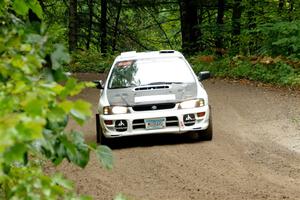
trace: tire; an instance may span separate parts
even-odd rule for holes
[[[96,114],[96,138],[97,144],[104,144],[106,143],[106,139],[104,135],[103,136],[102,128],[100,124],[100,119],[99,114]]]
[[[209,124],[209,125],[207,129],[200,132],[199,135],[200,136],[202,137],[200,138],[206,141],[211,141],[213,138],[213,126],[212,119],[212,115],[211,106],[210,108]]]

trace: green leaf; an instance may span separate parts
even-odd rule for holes
[[[38,1],[36,0],[30,0],[28,3],[29,6],[36,15],[41,19],[42,19],[42,16],[43,12],[41,7]]]
[[[70,159],[70,160],[74,160],[73,157],[74,156],[76,156],[76,147],[73,143],[69,141],[65,135],[63,136],[61,136],[60,139],[61,143],[64,147],[66,153]]]
[[[90,109],[91,105],[90,104],[86,102],[81,100],[78,100],[73,103],[73,106],[70,112],[74,119],[81,125],[86,121],[91,114],[91,110]]]
[[[85,82],[85,87],[89,87],[92,88],[96,87],[96,84],[92,82]]]
[[[6,162],[6,164],[14,162],[22,162],[23,164],[24,159],[24,155],[27,150],[27,148],[25,144],[23,143],[18,143],[8,149],[4,154],[4,156],[3,156]]]
[[[81,196],[80,195],[79,200],[92,200],[94,198],[87,196]]]
[[[41,100],[37,99],[34,99],[26,103],[25,107],[24,108],[27,113],[32,116],[41,116],[43,113],[43,109],[45,102]]]
[[[69,140],[64,136],[61,137],[61,142],[64,147],[66,155],[67,158],[73,163],[83,168],[86,166],[89,160],[89,149],[87,145],[83,143],[85,141],[79,136],[74,136],[74,132],[71,136],[71,140]]]
[[[26,128],[31,129],[31,132],[28,136],[28,138],[30,138],[34,140],[36,139],[40,139],[42,136],[42,131],[45,124],[45,120],[43,119],[38,119],[34,120],[30,122],[24,123],[25,127],[28,127]]]
[[[27,118],[22,120],[24,121],[16,126],[16,130],[18,131],[18,138],[21,140],[25,141],[29,141],[42,138],[42,131],[45,124],[45,120],[41,118],[29,119],[31,118]]]
[[[77,80],[73,78],[69,78],[66,83],[63,90],[61,91],[60,95],[62,98],[66,98],[74,88],[75,88],[77,84]]]
[[[62,68],[55,69],[57,70],[52,70],[52,74],[55,81],[57,82],[61,82],[66,80],[67,78],[66,74],[65,73],[64,68],[60,67]]]
[[[72,131],[71,135],[71,139],[73,143],[74,144],[75,144],[77,150],[77,154],[76,156],[78,165],[83,168],[84,167],[85,167],[89,160],[89,153],[90,151],[88,147],[85,143],[83,136],[80,132],[76,131]]]
[[[86,148],[86,146],[82,133],[77,131],[73,131],[72,130],[71,135],[72,140],[77,147],[84,145]]]
[[[113,158],[111,149],[108,147],[103,145],[99,145],[101,146],[98,146],[96,150],[96,154],[99,160],[105,168],[110,169],[112,169],[113,165]]]
[[[43,37],[43,36],[33,33],[29,33],[31,34],[27,34],[26,37],[26,42],[30,43],[31,44],[36,44],[43,43],[44,38]]]
[[[113,199],[116,200],[129,200],[126,196],[120,193],[121,194],[119,194]]]
[[[65,122],[66,116],[66,112],[61,108],[57,106],[54,106],[54,108],[53,106],[47,114],[47,118],[52,122],[63,122],[61,121]]]
[[[29,7],[28,6],[24,0],[14,0],[13,5],[12,4],[14,11],[18,14],[23,15],[23,16],[28,14]]]
[[[71,110],[73,106],[73,102],[68,100],[64,100],[66,101],[62,101],[61,104],[60,102],[58,106],[64,110],[66,112],[70,112],[70,110]]]
[[[5,6],[5,2],[6,4],[5,0],[0,0],[0,10],[2,10]]]
[[[66,50],[64,46],[60,44],[56,44],[55,46],[54,44],[55,50],[51,55],[52,68],[55,70],[60,69],[58,68],[62,67],[62,64],[65,64],[69,62],[70,61],[70,57]]]
[[[73,183],[70,181],[63,178],[62,174],[55,174],[53,177],[53,182],[69,190],[72,190],[73,188]]]
[[[49,129],[52,130],[57,133],[63,131],[67,125],[68,121],[68,116],[66,115],[65,114],[63,118],[58,118],[54,120],[50,120],[49,117],[46,125],[46,129],[47,128]],[[52,118],[53,117],[54,119],[54,116],[50,117]],[[59,117],[61,117],[60,115]]]
[[[75,79],[73,78],[69,78],[66,83],[64,89],[61,91],[60,96],[63,98],[65,98],[70,95],[71,96],[72,96],[76,95],[80,93],[85,86],[86,88],[86,83],[84,82],[79,82]]]

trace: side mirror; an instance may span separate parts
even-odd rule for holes
[[[209,71],[203,71],[198,74],[199,81],[201,81],[207,79],[211,77],[211,75]]]
[[[103,89],[104,88],[103,81],[101,80],[95,80],[92,82],[96,84],[96,88],[99,89]]]

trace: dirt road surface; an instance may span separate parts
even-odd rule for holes
[[[202,141],[194,142],[186,135],[161,135],[125,138],[115,140],[111,145],[114,158],[114,168],[110,171],[103,169],[94,155],[91,156],[90,162],[86,168],[82,170],[65,162],[56,169],[75,182],[78,193],[91,195],[95,199],[112,199],[117,193],[122,193],[135,200],[185,200],[194,199],[199,200],[226,199],[231,200],[254,199],[300,199],[300,97],[299,93],[282,89],[277,89],[221,80],[209,80],[203,83],[207,90],[213,110],[214,134],[214,141],[206,142]],[[93,118],[83,127],[74,126],[71,122],[71,128],[83,130],[88,141],[95,141],[95,119]],[[88,89],[78,96],[92,103],[94,113],[98,102],[99,91],[95,89]],[[91,74],[79,74],[78,77],[83,80],[99,79],[103,75]]]

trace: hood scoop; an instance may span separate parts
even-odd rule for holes
[[[174,84],[170,85],[166,84],[152,85],[144,85],[138,86],[131,88],[109,89],[105,92],[110,105],[129,106],[151,104],[174,103],[183,101],[188,99],[197,98],[197,85],[194,83],[188,83],[186,84]]]
[[[159,86],[150,86],[138,87],[133,90],[138,91],[152,90],[163,89],[167,89],[171,87],[167,85],[161,85]]]

